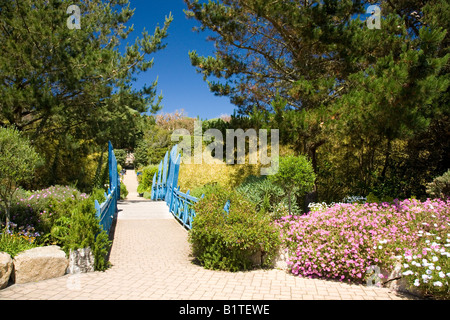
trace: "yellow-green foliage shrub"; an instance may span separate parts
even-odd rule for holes
[[[212,184],[216,183],[227,188],[234,188],[245,180],[246,177],[259,174],[259,166],[246,164],[240,165],[212,164],[181,164],[179,174],[178,184],[181,188],[182,191],[193,190],[208,184]]]

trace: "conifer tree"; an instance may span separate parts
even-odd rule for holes
[[[392,162],[393,143],[399,139],[409,139],[427,129],[432,120],[448,111],[448,57],[448,1],[392,0],[379,1],[335,0],[276,1],[262,0],[231,0],[202,2],[195,0],[185,0],[188,8],[187,16],[200,21],[199,31],[207,30],[213,33],[210,38],[216,45],[215,56],[201,57],[195,52],[190,53],[191,62],[204,77],[214,94],[228,96],[242,114],[252,114],[255,107],[272,113],[272,127],[278,127],[283,141],[292,144],[297,152],[309,155],[316,173],[323,170],[319,167],[332,158],[336,169],[354,167],[357,171],[342,175],[363,185],[362,190],[367,191],[369,186],[374,183],[373,177],[385,177]],[[378,5],[381,10],[380,28],[369,28],[366,21],[370,14],[366,11],[370,5]],[[326,157],[327,161],[320,160],[320,156]],[[323,177],[319,173],[317,182]]]
[[[88,155],[116,137],[116,141],[127,143],[134,140],[127,134],[137,127],[140,114],[145,112],[156,113],[161,107],[161,97],[156,93],[157,80],[139,90],[132,88],[137,74],[150,70],[153,64],[152,54],[165,47],[164,42],[173,16],[167,16],[162,27],[158,26],[152,35],[145,30],[131,45],[124,45],[124,41],[129,37],[134,28],[127,25],[134,12],[128,0],[96,0],[86,1],[56,0],[40,1],[24,0],[18,1],[0,0],[0,40],[2,51],[0,58],[0,126],[14,126],[28,136],[41,153],[45,155],[50,183],[68,183],[73,181],[60,180],[58,176],[66,174],[60,168],[79,161],[74,170]],[[80,178],[80,167],[76,175]]]

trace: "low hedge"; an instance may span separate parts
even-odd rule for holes
[[[196,214],[192,228],[189,234],[189,240],[192,246],[193,254],[206,269],[231,271],[248,270],[254,268],[251,258],[255,253],[261,252],[263,257],[262,267],[269,266],[277,251],[279,243],[279,233],[269,217],[256,211],[255,205],[236,192],[227,190],[218,185],[210,190],[194,207]],[[224,206],[228,199],[231,204],[228,214],[224,210]]]

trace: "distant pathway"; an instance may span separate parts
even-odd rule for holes
[[[188,241],[188,232],[173,218],[164,202],[155,202],[138,197],[136,176],[133,170],[128,170],[124,180],[129,192],[127,199],[119,204],[119,212],[114,234],[114,239],[110,254],[111,268],[104,272],[95,272],[76,275],[66,275],[62,277],[39,282],[11,286],[0,291],[0,300],[16,299],[87,300],[107,299],[134,300],[156,299],[223,300],[229,299],[238,300],[272,300],[276,299],[289,300],[347,299],[362,300],[390,300],[409,299],[384,288],[367,287],[362,285],[351,285],[334,281],[306,279],[294,276],[282,270],[257,270],[246,272],[227,272],[207,270],[197,265],[193,264]]]

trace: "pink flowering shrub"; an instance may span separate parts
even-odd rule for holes
[[[450,223],[450,200],[445,201],[437,199],[423,202],[412,200],[396,201],[392,204],[385,203],[347,204],[339,204],[302,216],[286,216],[276,222],[280,228],[284,245],[289,249],[290,255],[288,263],[293,274],[305,277],[320,277],[360,283],[365,283],[369,275],[368,270],[372,265],[388,271],[393,270],[395,262],[393,257],[400,257],[406,262],[406,257],[430,252],[430,245],[421,234],[427,233],[435,235],[435,242],[438,237],[442,244],[438,249],[445,249],[445,242],[449,245]],[[449,278],[444,278],[442,284],[448,288]],[[447,259],[447,267],[449,256],[445,254],[441,259]],[[443,270],[444,274],[450,272]]]
[[[45,189],[33,191],[18,190],[14,201],[11,208],[11,221],[20,226],[31,226],[41,233],[49,233],[54,221],[60,217],[67,214],[74,205],[80,201],[89,198],[87,194],[82,193],[76,189],[68,186],[61,186],[57,185]]]

